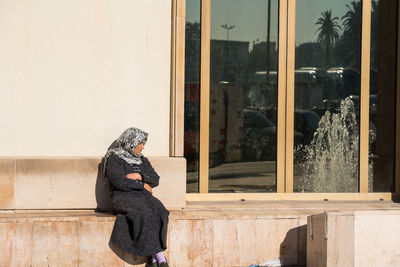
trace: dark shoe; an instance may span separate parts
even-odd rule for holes
[[[155,263],[151,263],[147,262],[145,266],[146,267],[158,267],[158,266],[156,262]]]
[[[153,264],[151,256],[146,263],[145,267],[158,267],[158,266],[157,262],[154,262]]]
[[[158,266],[161,267],[169,267],[168,263],[167,262],[163,262]]]

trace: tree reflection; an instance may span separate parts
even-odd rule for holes
[[[317,39],[318,45],[325,46],[326,54],[326,65],[329,66],[330,64],[330,50],[333,45],[335,41],[339,39],[340,30],[342,29],[338,23],[339,17],[332,17],[332,10],[328,10],[321,13],[322,16],[319,18],[315,24],[319,26],[316,32],[318,34]]]

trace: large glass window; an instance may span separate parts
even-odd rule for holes
[[[350,193],[367,192],[367,181],[369,192],[393,192],[395,167],[397,55],[398,37],[398,1],[392,0],[186,0],[185,85],[185,139],[184,152],[187,163],[187,193],[267,193],[271,192],[288,193]],[[337,197],[349,194],[332,194]],[[373,194],[380,199],[382,194]],[[204,195],[189,195],[196,198]],[[210,194],[217,198],[222,195]]]
[[[296,11],[295,105],[294,118],[294,142],[295,146],[294,157],[294,192],[358,192],[359,164],[360,74],[361,24],[362,5],[361,1],[343,0],[339,1],[323,0],[303,0],[297,2]]]
[[[210,128],[209,149],[210,153],[209,170],[209,192],[276,192],[276,174],[277,122],[276,118],[277,102],[277,64],[278,0],[212,0],[211,5],[210,75]]]

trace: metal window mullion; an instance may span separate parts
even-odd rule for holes
[[[285,201],[289,200],[296,201],[321,201],[325,200],[334,201],[357,201],[374,200],[376,201],[381,199],[386,200],[392,200],[392,193],[357,193],[300,193],[296,192],[294,193],[226,193],[220,193],[206,194],[190,193],[186,195],[186,200],[190,202],[195,201],[239,201],[243,200],[248,201],[257,201],[261,200],[266,201]]]
[[[200,83],[200,140],[199,163],[199,193],[208,193],[209,181],[209,120],[210,76],[210,24],[211,0],[201,0],[201,50]]]
[[[294,163],[293,159],[294,149],[294,104],[295,98],[294,100],[295,91],[294,93],[295,78],[294,74],[295,68],[295,28],[296,4],[296,0],[288,0],[288,5],[287,46],[287,65],[286,74],[287,78],[286,85],[286,95],[287,93],[286,102],[286,168],[285,166],[286,175],[285,180],[286,178],[285,191],[287,193],[293,193],[293,173]]]
[[[184,94],[185,60],[185,9],[186,0],[174,0],[172,3],[172,25],[171,60],[171,113],[170,117],[171,121],[170,132],[170,157],[184,157]]]
[[[278,91],[277,130],[277,193],[281,193],[285,192],[285,155],[286,139],[285,135],[286,129],[286,125],[285,121],[286,115],[286,72],[287,50],[287,0],[280,0],[279,3],[279,18],[278,51]]]
[[[397,199],[400,195],[400,38],[400,5],[398,2],[398,23],[397,46],[397,80],[396,103],[396,132],[395,130],[396,136],[396,154],[395,160],[396,164],[395,171],[395,192],[397,195]]]
[[[171,45],[171,83],[170,106],[170,111],[171,109],[170,118],[170,139],[169,156],[174,158],[175,154],[176,132],[175,133],[176,127],[175,129],[176,117],[176,107],[175,105],[176,101],[175,97],[177,88],[176,87],[176,57],[177,59],[176,48],[177,39],[176,32],[176,19],[177,15],[176,12],[177,0],[172,0],[172,7],[171,34],[172,38]]]
[[[360,104],[360,170],[360,193],[368,193],[368,165],[369,143],[369,97],[370,85],[369,87],[370,79],[370,49],[371,27],[371,0],[362,0],[362,15],[361,48],[361,81]]]

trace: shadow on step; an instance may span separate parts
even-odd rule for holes
[[[282,259],[285,265],[284,266],[306,266],[306,258],[307,236],[307,228],[306,224],[301,226],[297,227],[291,229],[287,232],[285,237],[280,246],[280,259]]]

